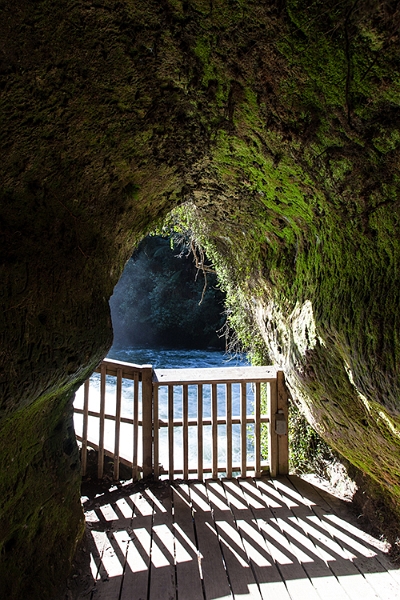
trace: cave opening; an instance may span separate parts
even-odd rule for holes
[[[199,263],[194,242],[177,234],[173,234],[168,237],[153,235],[145,237],[127,263],[109,301],[113,328],[113,345],[111,353],[118,348],[135,348],[226,349],[228,341],[226,331],[225,295],[218,284],[217,274],[203,252]]]

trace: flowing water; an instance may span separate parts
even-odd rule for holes
[[[180,349],[158,349],[116,348],[112,347],[108,355],[109,359],[119,360],[136,364],[150,364],[155,368],[197,368],[236,366],[248,364],[245,354],[230,355],[218,350]]]

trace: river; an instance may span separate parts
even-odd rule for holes
[[[245,354],[240,354],[232,355],[216,350],[182,349],[154,349],[122,348],[112,347],[107,358],[129,362],[136,364],[150,364],[155,368],[200,368],[244,365],[248,364],[247,359]]]

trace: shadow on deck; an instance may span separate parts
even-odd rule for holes
[[[218,599],[329,600],[393,600],[400,599],[400,571],[389,560],[385,544],[366,533],[360,528],[346,503],[294,475],[277,479],[253,479],[192,481],[184,483],[160,481],[149,484],[124,485],[96,496],[89,494],[83,500],[87,523],[92,576],[87,578],[85,591],[78,597],[93,600],[214,600]]]

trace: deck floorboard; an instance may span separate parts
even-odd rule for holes
[[[363,530],[345,502],[295,475],[272,480],[268,478],[254,479],[159,482],[131,484],[113,488],[106,493],[83,498],[90,541],[93,587],[84,597],[91,600],[243,600],[304,600],[400,600],[400,570],[391,563],[385,544]]]

